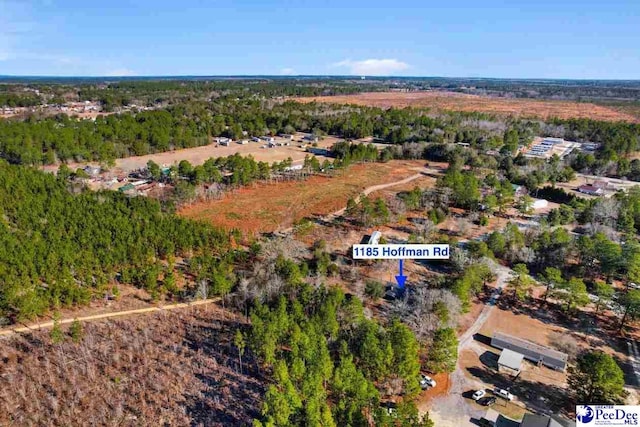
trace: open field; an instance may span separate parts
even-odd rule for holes
[[[293,226],[294,222],[308,216],[329,214],[345,207],[349,197],[355,197],[369,186],[389,183],[401,180],[418,173],[424,165],[424,161],[392,161],[388,163],[374,163],[355,165],[333,177],[313,176],[306,180],[274,183],[273,184],[261,183],[229,193],[223,199],[197,203],[180,209],[179,214],[189,218],[208,221],[216,225],[228,228],[238,228],[246,233],[268,232],[287,228]]]
[[[300,142],[296,141],[287,146],[268,148],[261,148],[265,143],[250,142],[244,145],[233,143],[229,146],[218,146],[214,143],[208,145],[153,154],[116,159],[115,167],[111,170],[111,174],[126,173],[145,167],[150,159],[162,166],[170,166],[178,163],[182,160],[187,160],[193,165],[200,165],[210,158],[226,157],[237,153],[243,156],[253,156],[256,161],[264,161],[270,163],[281,161],[291,157],[294,164],[301,164],[309,153],[304,149],[299,147]],[[326,137],[317,143],[319,148],[329,148],[340,139],[333,137]],[[75,163],[67,165],[73,170],[94,163]],[[43,168],[48,171],[56,171],[59,165],[50,165]],[[326,158],[322,156],[315,156],[322,162]]]
[[[301,102],[316,102],[363,105],[384,108],[425,107],[445,110],[470,112],[474,111],[506,115],[543,118],[557,117],[565,119],[572,118],[587,118],[608,121],[617,121],[640,122],[637,116],[610,107],[588,103],[583,103],[564,101],[495,98],[441,91],[403,93],[399,92],[384,92],[364,93],[352,95],[306,97],[296,98]]]

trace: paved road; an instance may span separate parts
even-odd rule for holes
[[[99,314],[74,318],[67,318],[59,320],[58,324],[69,324],[76,320],[81,322],[94,321],[104,319],[150,313],[155,312],[173,310],[218,302],[221,300],[218,296],[217,298],[193,301],[193,302],[170,304],[171,305],[158,306]],[[54,321],[48,321],[0,330],[0,338],[14,335],[18,333],[23,333],[41,329],[47,329],[53,327]]]

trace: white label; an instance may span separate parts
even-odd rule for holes
[[[450,252],[450,248],[448,244],[382,244],[376,245],[358,244],[353,246],[353,259],[428,259],[439,260],[449,259]]]
[[[631,426],[640,425],[640,406],[622,405],[578,405],[576,408],[576,427],[615,426]]]

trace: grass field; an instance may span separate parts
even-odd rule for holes
[[[607,121],[619,121],[640,122],[640,118],[636,115],[629,113],[617,108],[589,103],[583,103],[564,101],[496,98],[450,92],[436,91],[411,93],[389,92],[362,93],[351,95],[311,97],[296,98],[301,102],[317,102],[373,106],[382,108],[425,107],[452,111],[481,112],[528,117],[547,118],[551,117],[568,118],[588,118]]]
[[[296,221],[311,215],[325,215],[345,207],[348,198],[356,196],[369,186],[398,181],[415,174],[424,165],[424,161],[394,161],[387,163],[376,163],[355,165],[342,172],[340,176],[328,177],[315,176],[303,181],[294,181],[269,184],[264,183],[230,193],[221,200],[203,202],[182,208],[178,213],[185,217],[207,221],[226,228],[238,228],[245,233],[269,232],[290,227]]]

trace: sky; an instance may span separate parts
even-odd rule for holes
[[[163,75],[373,75],[520,78],[640,79],[640,0],[438,0],[355,1],[345,0],[152,0],[0,0],[0,75],[90,76]]]

